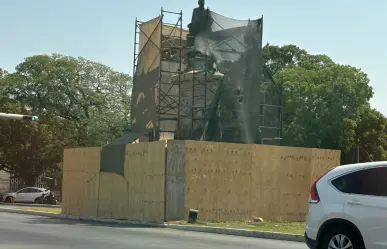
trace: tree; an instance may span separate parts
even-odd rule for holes
[[[373,94],[367,75],[359,69],[346,65],[340,65],[333,62],[327,55],[312,55],[293,45],[289,45],[281,47],[268,45],[263,48],[263,57],[270,70],[274,75],[276,81],[282,84],[283,92],[283,125],[284,129],[283,140],[286,145],[295,146],[312,147],[336,149],[347,151],[355,145],[354,137],[358,111],[362,106],[367,105]]]
[[[62,144],[57,139],[56,134],[47,125],[28,122],[29,121],[1,120],[0,123],[0,138],[1,158],[0,169],[9,172],[14,177],[23,179],[28,185],[33,185],[38,177],[46,170],[56,168],[62,157]]]
[[[104,65],[81,58],[52,54],[54,55],[38,55],[26,58],[23,62],[16,66],[14,73],[2,73],[0,79],[0,95],[1,111],[11,110],[17,113],[39,115],[40,123],[0,121],[0,130],[4,136],[0,148],[0,155],[1,167],[21,177],[25,180],[32,182],[34,178],[44,170],[48,170],[62,161],[63,147],[92,146],[101,146],[124,134],[128,128],[130,116],[130,93],[132,85],[131,79],[128,75],[116,72]]]
[[[99,63],[89,61],[83,58],[74,58],[55,54],[51,56],[45,55],[39,55],[26,58],[24,62],[20,63],[16,68],[16,72],[5,77],[10,81],[9,94],[24,107],[29,109],[43,118],[43,121],[51,125],[59,126],[61,130],[68,130],[66,136],[71,140],[70,144],[74,146],[99,146],[124,133],[129,124],[131,78],[127,75],[115,72],[110,68]]]
[[[361,162],[374,161],[382,161],[387,160],[387,120],[385,116],[376,110],[371,108],[367,104],[359,109],[357,118],[356,123],[357,123],[356,130],[356,143],[359,144],[360,160]]]

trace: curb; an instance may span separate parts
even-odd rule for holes
[[[45,212],[37,211],[24,210],[20,210],[8,208],[4,208],[0,207],[0,212],[20,214],[41,216],[60,219],[74,220],[92,222],[103,224],[112,225],[133,225],[153,227],[174,229],[175,230],[180,230],[197,232],[210,233],[248,237],[260,238],[267,239],[288,241],[301,242],[305,242],[304,235],[288,234],[284,233],[268,232],[249,230],[227,228],[215,227],[201,226],[185,225],[181,225],[162,223],[157,223],[141,221],[116,220],[114,219],[103,219],[90,217],[78,216]]]
[[[9,206],[13,206],[30,207],[40,207],[55,208],[59,208],[63,206],[59,205],[55,205],[41,204],[33,204],[17,203],[0,203],[0,209],[3,205],[4,207]]]
[[[279,240],[299,242],[305,242],[304,236],[302,235],[291,234],[272,232],[267,232],[250,230],[238,229],[227,228],[215,227],[202,226],[182,225],[168,224],[167,227],[168,228],[179,230],[211,233],[229,235],[248,237],[261,238],[266,239]]]
[[[165,228],[167,225],[164,223],[157,223],[141,221],[118,220],[112,219],[105,219],[95,218],[91,217],[77,216],[62,214],[53,213],[37,211],[25,210],[20,210],[0,207],[0,212],[19,214],[31,215],[48,217],[52,218],[72,220],[92,222],[97,223],[111,225],[133,225],[155,227]]]

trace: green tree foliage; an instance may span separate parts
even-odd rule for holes
[[[360,152],[360,161],[378,161],[387,160],[387,120],[385,116],[376,110],[371,108],[367,105],[361,107],[358,112],[357,120],[356,133],[356,138],[359,142]]]
[[[359,143],[362,151],[361,160],[364,161],[385,159],[386,140],[383,132],[387,123],[385,117],[376,110],[370,109],[369,102],[373,95],[372,88],[369,84],[369,80],[366,74],[359,69],[348,65],[341,65],[334,62],[326,55],[312,55],[294,45],[288,45],[280,47],[267,44],[263,50],[264,60],[277,82],[282,85],[284,110],[283,115],[283,143],[290,146],[316,147],[320,148],[339,149],[344,152],[348,152]]]
[[[4,139],[0,145],[2,168],[14,173],[26,180],[31,181],[27,176],[37,177],[42,171],[60,163],[63,147],[92,146],[101,146],[124,134],[128,128],[130,117],[130,94],[132,85],[131,76],[119,73],[104,65],[81,58],[77,58],[56,54],[51,55],[39,55],[28,57],[15,68],[15,72],[11,73],[0,70],[0,112],[9,112],[38,115],[39,123],[17,121],[1,120],[0,129]],[[29,156],[34,150],[35,155],[34,162]],[[26,145],[21,144],[24,140]]]

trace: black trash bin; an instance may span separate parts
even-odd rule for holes
[[[190,209],[189,212],[188,219],[188,223],[195,223],[197,219],[198,215],[198,210],[194,209]]]

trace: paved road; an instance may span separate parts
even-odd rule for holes
[[[62,220],[43,217],[5,213],[0,213],[0,249],[46,249],[50,248],[63,249],[128,249],[195,249],[199,248],[218,249],[238,249],[243,248],[266,249],[304,249],[308,248],[302,243],[289,242],[221,235],[181,231],[158,228],[130,227],[109,227],[105,225]]]

